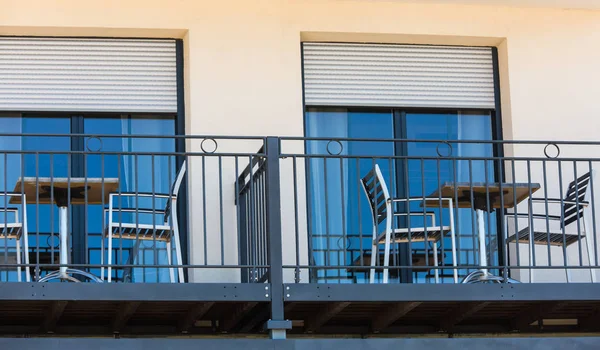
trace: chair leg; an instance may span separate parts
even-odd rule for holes
[[[438,267],[439,267],[438,257],[437,244],[437,240],[433,245],[434,263],[434,264],[436,268],[434,271],[435,281],[436,284],[439,284],[439,271]]]
[[[377,265],[378,249],[378,245],[374,242],[373,241],[371,256],[371,265],[370,274],[369,279],[370,277],[370,282],[372,285],[375,281],[375,271],[376,271],[374,267]]]
[[[595,272],[593,268],[593,259],[591,255],[590,244],[591,244],[591,240],[586,235],[586,248],[588,259],[588,263],[590,267],[590,275],[591,281],[592,283],[596,283],[596,276]]]
[[[451,245],[452,253],[452,261],[454,269],[453,268],[453,273],[454,283],[458,283],[458,275],[457,262],[456,241],[454,223],[454,209],[452,204],[452,200],[450,198],[449,203],[449,213],[450,225],[451,241],[452,247]]]
[[[172,247],[171,242],[170,240],[166,242],[167,256],[167,262],[169,266],[169,270],[170,282],[172,283],[176,282],[174,280],[174,271],[172,265]]]
[[[565,267],[565,271],[567,283],[570,283],[571,279],[571,275],[570,271],[568,267],[568,257],[567,248],[566,246],[563,252],[563,259]]]
[[[173,200],[171,208],[172,208],[171,222],[172,228],[172,235],[171,239],[175,240],[176,257],[179,265],[183,265],[182,255],[180,242],[179,235],[178,225],[177,210],[177,204],[176,200]],[[183,267],[179,267],[178,270],[179,283],[184,283],[185,281]]]
[[[22,276],[21,255],[21,247],[20,238],[19,238],[15,240],[16,252],[17,272],[18,273],[17,277],[17,281],[20,282],[22,281]]]
[[[533,251],[534,247],[532,241],[533,238],[530,232],[529,249],[529,283],[534,283],[534,279],[533,268],[534,264],[533,257]]]
[[[390,251],[391,246],[390,241],[388,237],[386,237],[386,240],[384,248],[384,261],[383,268],[384,266],[383,273],[383,283],[387,285],[389,278],[389,269],[386,267],[389,267],[389,263]]]
[[[101,245],[100,249],[101,249],[100,253],[101,253],[100,259],[101,269],[101,277],[100,275],[101,280],[104,280],[105,273],[104,260],[104,244],[105,236],[103,231],[101,235],[101,240],[100,245]]]
[[[596,274],[593,268],[594,266],[593,260],[594,260],[591,254],[592,250],[592,245],[593,243],[589,236],[588,232],[588,229],[586,217],[584,215],[583,219],[583,223],[584,233],[586,234],[585,238],[586,242],[586,247],[588,259],[588,263],[590,267],[590,276],[592,284],[597,282]],[[589,231],[593,231],[594,230],[589,230]]]
[[[107,253],[107,279],[108,283],[111,283],[112,279],[112,227],[108,226],[108,232]]]
[[[23,245],[24,251],[24,260],[26,265],[29,265],[30,262],[29,257],[28,229],[27,218],[27,205],[23,204],[22,207],[22,221],[23,225],[22,230]],[[29,282],[31,281],[31,270],[29,266],[26,266],[26,281]],[[23,202],[26,203],[26,197],[23,193]]]
[[[177,262],[178,265],[183,265],[182,255],[179,237],[179,235],[177,231],[176,230],[173,234],[173,238],[175,245],[175,250]],[[185,281],[184,275],[184,271],[183,267],[180,267],[176,270],[178,270],[178,275],[179,283],[184,283]]]
[[[22,235],[23,243],[23,247],[24,253],[23,251],[24,257],[24,261],[27,266],[25,270],[26,272],[25,276],[26,280],[26,282],[31,282],[31,270],[29,266],[28,266],[30,262],[29,257],[29,253],[28,234],[26,228],[24,228],[24,231]]]
[[[384,247],[384,262],[383,266],[385,267],[383,273],[383,283],[386,284],[388,283],[389,275],[389,262],[391,246],[391,227],[387,227],[386,230],[386,235]],[[391,225],[391,220],[389,217],[386,221],[386,225]]]
[[[376,269],[373,267],[377,266],[378,258],[378,244],[376,240],[377,240],[377,228],[375,225],[373,228],[372,238],[371,263],[371,267],[369,277],[369,281],[371,284],[375,283],[375,277]]]

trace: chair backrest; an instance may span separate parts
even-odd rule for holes
[[[563,208],[561,226],[563,228],[572,223],[577,221],[583,217],[585,208],[590,204],[589,198],[591,193],[590,185],[590,181],[593,181],[594,170],[593,170],[572,181],[569,185],[564,200],[570,203],[564,203]]]
[[[177,174],[176,180],[171,187],[171,195],[177,202],[177,197],[187,168],[186,165],[186,160],[184,160]],[[167,223],[172,209],[171,204],[172,206],[171,200],[167,200],[164,212],[164,222]]]
[[[377,163],[372,170],[367,175],[360,180],[364,191],[368,199],[373,217],[374,226],[376,226],[385,220],[389,204],[390,195],[384,179]]]
[[[177,196],[183,180],[183,178],[186,172],[186,160],[184,160],[178,172],[176,179],[171,188],[171,192],[172,196],[176,197]]]

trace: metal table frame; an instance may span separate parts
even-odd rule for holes
[[[75,282],[82,282],[71,275],[79,275],[87,278],[94,282],[103,283],[102,279],[86,271],[67,267],[69,263],[68,224],[68,206],[75,204],[99,204],[108,203],[108,195],[118,188],[119,180],[114,178],[47,178],[26,177],[18,179],[14,193],[25,193],[27,197],[26,203],[21,203],[20,199],[12,198],[11,203],[18,204],[56,204],[59,210],[59,235],[60,239],[59,258],[60,266],[58,270],[49,273],[37,282],[46,282],[57,279]]]
[[[504,282],[513,283],[520,283],[513,279],[496,276],[490,274],[487,268],[488,264],[487,259],[487,247],[485,243],[485,227],[484,212],[490,212],[496,209],[503,209],[512,208],[538,190],[541,186],[537,183],[501,183],[479,182],[475,183],[461,182],[446,182],[440,186],[438,190],[428,196],[430,198],[457,197],[455,201],[456,208],[470,208],[475,210],[477,221],[478,240],[480,269],[469,273],[460,283],[468,283],[491,282],[500,283]],[[425,203],[428,207],[439,206],[434,200],[426,200]],[[503,197],[502,201],[499,199]]]

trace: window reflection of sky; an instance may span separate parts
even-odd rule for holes
[[[418,159],[418,157],[438,157],[438,151],[449,153],[450,147],[439,149],[440,143],[412,142],[394,145],[390,142],[343,141],[343,156],[378,156],[376,160],[355,158],[337,159],[311,158],[308,168],[310,218],[309,227],[312,239],[312,264],[327,266],[360,263],[361,251],[370,251],[371,244],[372,224],[370,209],[359,185],[359,179],[367,174],[377,162],[392,193],[402,197],[421,197],[435,191],[441,182],[453,180],[462,181],[482,181],[486,177],[491,180],[494,175],[492,162],[459,160],[455,161]],[[340,108],[310,108],[306,115],[307,137],[327,137],[384,139],[401,138],[417,140],[488,140],[492,138],[491,117],[488,112],[424,113],[401,113],[390,110],[369,111],[351,110]],[[460,209],[457,216],[457,230],[461,235],[458,245],[460,249],[459,260],[460,264],[471,264],[478,260],[473,249],[475,245],[472,222],[474,218],[470,210]],[[365,282],[365,274],[342,269],[318,270],[316,278],[319,282],[340,283],[353,282],[354,277],[360,282]],[[491,146],[482,144],[462,144],[450,142],[453,157],[488,157],[493,155]],[[327,155],[327,141],[307,141],[307,153],[315,155]],[[450,241],[448,237],[443,241],[445,264],[450,264]],[[411,220],[411,227],[424,226],[423,220],[416,217]],[[423,212],[418,202],[412,202],[410,212]],[[495,235],[495,217],[490,215],[491,227],[490,237]],[[443,224],[449,225],[449,214],[441,213]],[[423,244],[412,244],[412,249],[425,250]],[[413,159],[394,159],[388,157],[407,155]],[[423,281],[423,275],[417,277],[417,282]],[[436,212],[439,224],[440,216],[439,208]]]
[[[29,177],[60,177],[73,176],[93,178],[119,178],[121,192],[145,192],[168,193],[176,172],[174,155],[127,155],[101,154],[105,152],[175,152],[175,143],[173,139],[104,137],[100,139],[83,140],[83,146],[87,145],[94,151],[102,147],[99,154],[88,153],[81,160],[85,165],[78,169],[73,157],[66,154],[0,154],[5,159],[0,159],[0,187],[11,192],[21,175]],[[83,130],[77,130],[73,133],[112,135],[174,135],[174,119],[168,118],[119,116],[121,117],[83,118]],[[49,236],[58,234],[58,210],[54,205],[30,204],[27,208],[31,251],[39,245],[41,254],[47,252],[58,254],[58,247]],[[2,117],[3,133],[68,134],[72,133],[72,119],[60,117],[31,117]],[[0,150],[25,151],[70,151],[74,146],[70,137],[53,137],[41,136],[15,137],[3,136],[0,140]],[[133,260],[130,256],[135,242],[115,240],[115,264],[163,264],[166,260],[166,249],[163,243],[146,242],[138,247],[139,253]],[[85,232],[72,232],[85,237],[88,255],[86,263],[100,264],[100,235],[104,223],[102,205],[88,205],[87,211],[81,210],[81,217],[71,219],[86,220]],[[136,268],[127,272],[132,281],[168,282],[168,273],[166,269]],[[141,207],[162,209],[166,203],[157,199],[152,203],[152,198],[137,202],[123,201],[121,206],[130,207],[136,204]],[[161,224],[163,216],[139,215],[139,222]],[[1,278],[16,279],[16,273],[6,272]],[[124,221],[135,221],[134,217],[125,214],[120,217]],[[123,279],[123,270],[117,270],[115,277]],[[99,269],[90,271],[99,276]]]

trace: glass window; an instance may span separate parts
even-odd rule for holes
[[[306,115],[306,137],[338,138],[399,139],[448,142],[404,142],[400,143],[367,141],[307,141],[307,153],[314,156],[320,155],[339,154],[344,158],[312,157],[308,164],[309,230],[311,237],[311,264],[318,266],[347,265],[367,265],[371,248],[372,216],[368,202],[359,181],[378,163],[392,196],[407,197],[423,197],[433,192],[445,181],[479,182],[494,179],[494,168],[491,161],[430,159],[438,156],[438,152],[454,157],[492,157],[493,153],[491,144],[475,143],[460,143],[451,141],[492,140],[492,117],[489,111],[459,111],[440,113],[406,112],[399,110],[363,110],[340,108],[308,108]],[[457,232],[462,233],[458,245],[460,249],[459,264],[476,264],[478,258],[474,250],[473,215],[470,210],[460,209],[457,217]],[[324,269],[311,276],[315,281],[332,283],[359,282],[368,278],[367,273],[343,269]],[[406,265],[410,263],[406,255],[429,249],[422,244],[413,243],[409,248],[407,244],[394,247],[393,264]],[[403,277],[401,272],[393,274],[401,282],[422,282],[428,278],[427,273],[413,273]],[[451,265],[450,239],[446,237],[443,254],[445,265]],[[496,233],[495,216],[490,214],[488,238],[492,241]],[[436,213],[446,226],[449,220],[449,213],[439,213],[439,208]],[[419,218],[410,220],[411,227],[424,226],[424,220]],[[422,208],[418,202],[412,202],[410,212],[423,212]],[[399,219],[397,225],[407,225],[407,219]],[[492,257],[492,265],[497,261],[497,257]],[[449,269],[445,275],[453,274]]]
[[[18,136],[0,136],[0,186],[3,191],[12,191],[20,177],[55,177],[119,178],[120,192],[144,192],[169,193],[177,171],[174,156],[167,154],[176,151],[174,138],[128,137],[134,135],[149,135],[170,136],[175,135],[175,118],[171,116],[116,115],[99,117],[78,115],[50,114],[0,115],[4,133],[14,133]],[[72,263],[99,264],[101,235],[106,219],[102,205],[72,205],[69,209],[71,237]],[[27,209],[30,253],[30,263],[58,263],[59,242],[58,237],[59,228],[58,211],[55,205],[41,204],[28,204]],[[164,243],[149,241],[144,242],[114,239],[113,244],[113,264],[148,264],[153,265],[166,264],[166,248]],[[148,282],[169,282],[169,270],[164,268],[136,268],[127,270],[113,269],[113,278],[117,281]],[[166,201],[147,199],[134,202],[130,199],[122,201],[122,207],[133,207],[164,209]],[[124,214],[121,219],[133,222],[162,224],[163,216],[143,215],[137,218]],[[0,256],[0,261],[14,259],[14,241],[4,240],[7,247]],[[0,271],[0,280],[16,280],[16,270]],[[116,137],[87,138],[79,140],[69,134],[85,134],[97,135],[113,135]],[[100,276],[100,269],[91,269],[92,274]],[[36,136],[36,134],[55,134],[60,136]],[[6,203],[0,205],[15,207]],[[88,151],[84,156],[80,151]]]
[[[0,187],[2,192],[12,192],[18,180],[22,177],[66,177],[71,165],[68,154],[59,152],[69,152],[71,145],[69,137],[63,137],[21,136],[21,134],[69,134],[71,126],[70,119],[63,116],[53,116],[45,118],[34,116],[23,118],[19,116],[0,116],[4,134],[16,134],[20,136],[0,136]],[[30,263],[34,263],[38,258],[41,263],[50,263],[54,256],[58,261],[58,239],[53,239],[59,230],[58,211],[55,205],[37,204],[28,204],[27,209],[27,220],[29,235],[29,247],[39,246],[40,250],[30,249],[35,254],[30,254]],[[5,246],[0,255],[0,261],[7,263],[16,259],[15,241],[2,239],[0,244]],[[14,268],[5,268],[0,275],[1,280],[17,281],[17,273]],[[19,215],[23,214],[22,205],[8,204],[9,198],[2,195],[0,207],[19,208]],[[15,220],[11,217],[1,218],[2,222]],[[53,151],[58,153],[50,154],[36,151]]]
[[[457,160],[413,159],[420,157],[438,157],[438,151],[441,155],[461,158],[466,157],[476,158],[493,157],[492,145],[488,143],[462,143],[453,141],[493,140],[490,112],[467,112],[460,111],[449,113],[405,113],[405,138],[411,140],[446,140],[449,144],[442,144],[438,142],[407,142],[407,155],[412,158],[408,161],[408,186],[411,197],[422,197],[431,194],[445,182],[494,182],[494,165],[492,161],[474,160]],[[476,218],[472,209],[458,209],[455,215],[455,227],[458,235],[457,246],[459,265],[479,265],[479,259],[476,249]],[[495,244],[494,239],[497,233],[495,214],[485,215],[488,238],[488,246]],[[446,256],[444,263],[451,267],[450,238],[446,236],[441,254]],[[445,210],[443,214],[437,209],[427,209],[435,212],[437,220],[442,220],[442,225],[449,225],[449,213]],[[423,211],[417,202],[411,204],[411,212]],[[424,222],[412,220],[411,227],[422,226]],[[491,264],[496,265],[498,256],[491,254]],[[460,275],[465,276],[468,271],[459,271]],[[447,270],[444,275],[449,275],[451,271]]]
[[[310,219],[309,226],[312,248],[311,257],[313,265],[350,265],[354,260],[359,259],[371,234],[371,212],[360,186],[360,178],[373,167],[372,159],[346,158],[324,158],[314,157],[308,163]],[[332,110],[310,109],[306,115],[307,137],[366,138],[393,138],[393,115],[391,110],[383,111],[367,111],[340,109]],[[320,155],[339,154],[343,156],[394,156],[393,144],[380,142],[350,142],[308,141],[307,146],[307,154]],[[316,276],[311,276],[320,281],[332,283],[338,282],[342,283],[352,281],[351,273],[346,270],[337,270],[325,269],[316,271]],[[378,163],[386,177],[390,176],[393,166],[391,161],[380,160]]]
[[[171,155],[158,155],[150,153],[175,153],[175,142],[173,138],[152,138],[126,137],[133,135],[171,136],[175,134],[175,124],[173,119],[124,115],[117,118],[85,118],[84,123],[84,133],[91,134],[114,135],[117,137],[89,138],[85,142],[92,149],[99,149],[112,154],[86,156],[86,177],[119,178],[120,192],[140,192],[162,194],[168,194],[176,175],[175,157]],[[166,246],[164,242],[148,240],[127,240],[113,239],[113,265],[167,265]],[[87,232],[89,260],[92,264],[100,262],[100,236],[104,221],[108,218],[102,214],[102,205],[89,205],[88,210]],[[117,270],[114,277],[118,280],[133,282],[169,282],[169,271],[165,268],[140,268]],[[114,205],[124,208],[146,208],[163,210],[167,200],[147,197],[130,198],[123,199]],[[113,215],[114,219],[127,223],[161,225],[164,217],[158,215],[127,213]]]

